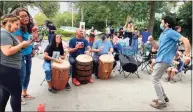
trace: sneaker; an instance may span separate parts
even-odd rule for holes
[[[96,79],[99,79],[98,75],[94,74]]]
[[[75,86],[79,86],[80,84],[80,83],[76,78],[72,78],[72,82]]]
[[[56,93],[58,92],[54,89],[52,88],[49,88],[48,91],[55,94]]]
[[[170,81],[172,84],[178,82],[176,80],[171,78],[171,81]]]
[[[65,88],[67,89],[71,89],[71,87],[69,83],[67,83]]]
[[[170,80],[170,78],[166,77],[165,78],[165,82],[169,82]]]
[[[169,102],[169,100],[167,96],[164,100],[166,101],[164,102]],[[158,99],[153,99],[152,102],[158,102]]]
[[[150,105],[155,108],[157,109],[161,109],[167,107],[167,104],[165,103],[156,102],[152,102]]]
[[[92,77],[89,79],[90,84],[91,83],[95,82],[94,81]]]

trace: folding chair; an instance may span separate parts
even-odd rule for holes
[[[177,81],[182,81],[183,72],[184,62],[182,62],[182,64],[180,68],[178,73],[176,75]]]
[[[184,65],[183,69],[185,75],[188,70],[192,70],[192,63],[190,61],[190,63],[186,65]]]
[[[123,73],[125,78],[127,78],[129,75],[134,74],[139,78],[140,78],[138,72],[138,67],[139,67],[141,63],[140,64],[136,57],[136,52],[137,54],[136,50],[133,50],[131,46],[130,48],[129,46],[127,47],[122,47],[121,51],[121,55],[119,56],[120,62],[120,74]],[[129,69],[125,68],[122,67],[124,66],[123,63],[124,63],[126,62],[130,63],[131,68],[130,66]],[[128,74],[126,74],[125,71],[128,72],[130,73]],[[127,61],[130,60],[130,62]],[[130,72],[131,71],[133,72]]]
[[[152,50],[148,50],[150,49],[144,47],[144,55],[142,56],[143,60],[141,66],[141,68],[142,72],[145,68],[149,75],[150,73],[151,75],[151,71],[149,69],[151,68],[150,64],[152,63],[151,59],[153,59],[156,55],[157,52],[153,53],[153,52],[150,51]]]

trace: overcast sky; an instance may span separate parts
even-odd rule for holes
[[[60,10],[59,11],[61,12],[68,11],[69,8],[68,5],[69,2],[60,2]],[[35,14],[36,16],[37,12],[38,14],[40,10],[37,8],[33,9],[35,8],[28,7],[29,12],[32,16],[33,18]],[[181,5],[184,3],[182,2],[178,2],[177,5]],[[179,7],[176,7],[177,10]],[[178,1],[182,1],[184,0],[180,0]],[[173,12],[173,11],[172,10],[172,12]]]
[[[60,2],[60,10],[59,11],[61,12],[68,11],[68,4],[67,3],[69,2]],[[39,13],[40,10],[38,8],[34,8],[28,7],[29,14],[30,13],[32,16],[33,18],[35,14],[36,15],[38,13]]]

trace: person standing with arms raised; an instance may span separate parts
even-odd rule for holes
[[[172,17],[168,16],[166,16],[162,18],[161,22],[160,27],[163,31],[160,36],[159,39],[159,47],[157,55],[156,62],[154,70],[152,74],[152,82],[154,86],[154,88],[158,98],[157,99],[153,99],[151,104],[150,105],[155,108],[160,109],[167,107],[166,101],[167,102],[169,102],[169,100],[165,93],[163,88],[160,82],[160,80],[162,77],[164,73],[168,68],[171,64],[172,66],[173,59],[176,54],[177,50],[177,45],[178,41],[180,41],[184,44],[185,50],[184,55],[188,57],[190,56],[190,44],[188,39],[184,37],[179,33],[172,29],[174,26],[175,21]]]

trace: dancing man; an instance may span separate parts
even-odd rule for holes
[[[158,98],[153,100],[152,101],[151,106],[155,108],[159,109],[167,107],[166,101],[167,102],[169,102],[169,100],[165,93],[163,88],[160,82],[160,80],[162,77],[164,73],[168,68],[171,64],[172,66],[173,59],[176,54],[177,50],[177,45],[178,41],[182,41],[180,42],[184,43],[185,50],[184,55],[189,57],[190,55],[190,44],[188,39],[184,37],[179,33],[172,29],[175,23],[173,18],[169,16],[165,16],[161,21],[160,27],[163,31],[160,36],[159,39],[159,47],[157,55],[156,62],[154,70],[152,74],[152,82],[154,86],[155,90],[156,93]]]

